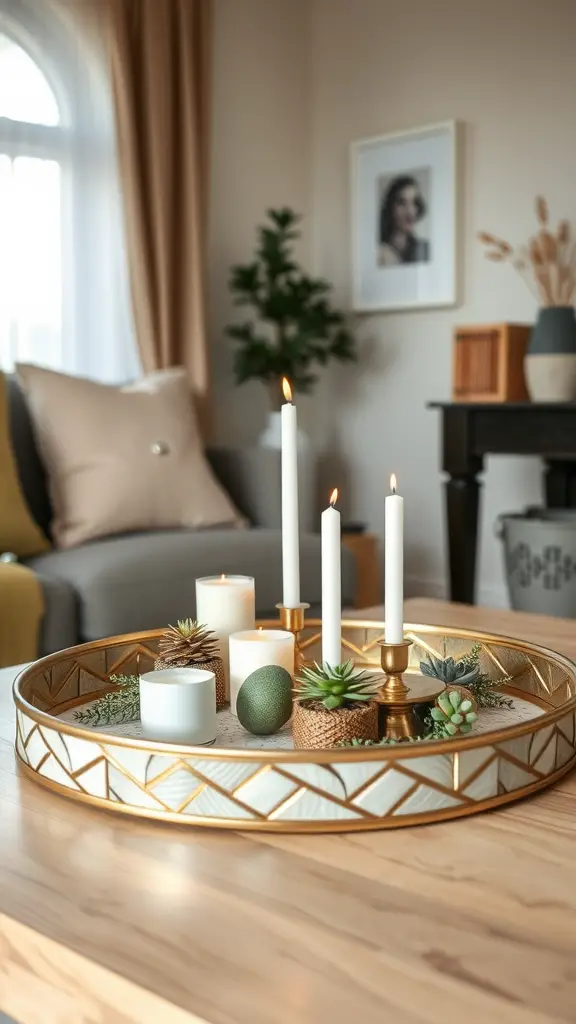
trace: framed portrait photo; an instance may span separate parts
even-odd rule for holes
[[[354,142],[352,148],[352,229],[353,308],[359,312],[411,309],[422,307],[447,306],[456,304],[456,215],[457,207],[456,122],[445,123]]]

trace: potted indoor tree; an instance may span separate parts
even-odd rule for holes
[[[318,378],[318,370],[331,360],[350,361],[356,359],[354,338],[347,326],[345,315],[333,307],[329,298],[331,287],[323,278],[309,276],[295,261],[294,244],[300,236],[297,226],[302,218],[289,208],[267,210],[267,223],[258,228],[258,241],[253,261],[232,267],[229,284],[236,305],[245,308],[248,314],[242,321],[227,328],[227,334],[235,341],[234,372],[237,385],[252,380],[260,380],[268,389],[271,413],[268,429],[268,447],[278,447],[280,435],[279,412],[282,399],[281,380],[286,376],[297,393],[310,393]],[[277,438],[276,444],[270,443],[273,436]]]

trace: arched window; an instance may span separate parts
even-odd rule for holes
[[[132,329],[115,154],[112,112],[96,25],[77,17],[70,20],[71,4],[47,6],[41,16],[24,0],[10,0],[6,12],[0,5],[0,369],[11,370],[16,362],[31,362],[111,381],[127,379],[138,372]]]

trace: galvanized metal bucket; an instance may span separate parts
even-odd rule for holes
[[[503,543],[504,565],[511,608],[517,610],[538,613],[561,617],[576,618],[576,509],[548,509],[529,507],[524,512],[503,514],[497,518],[496,531]]]

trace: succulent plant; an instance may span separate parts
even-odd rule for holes
[[[469,652],[456,661],[452,658],[442,659],[428,655],[428,660],[420,663],[420,667],[423,674],[440,679],[448,684],[455,683],[466,686],[472,694],[479,708],[490,708],[513,707],[514,702],[498,691],[498,687],[510,682],[512,677],[504,676],[496,680],[491,680],[487,673],[480,671],[480,655],[482,648],[481,643],[475,643]]]
[[[360,702],[374,699],[379,683],[378,678],[371,673],[358,670],[351,660],[338,666],[320,665],[316,663],[312,666],[303,669],[297,680],[298,686],[295,692],[294,699],[299,702],[313,700],[320,702],[326,710],[334,710]]]
[[[479,675],[479,668],[478,663],[471,665],[470,660],[462,659],[457,661],[451,657],[442,659],[428,653],[426,661],[420,662],[420,669],[424,675],[439,679],[447,684],[456,683],[466,686],[474,683]]]
[[[476,705],[472,695],[462,687],[453,688],[447,687],[436,699],[435,705],[430,712],[431,725],[434,738],[452,737],[460,733],[464,734],[471,731],[474,723],[477,719]]]

